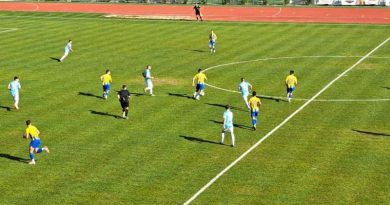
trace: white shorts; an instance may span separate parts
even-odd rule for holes
[[[222,132],[228,132],[233,133],[233,127],[229,127],[231,128],[223,128]]]
[[[13,95],[13,99],[15,103],[18,103],[19,101],[19,93],[15,93],[17,94]]]
[[[147,87],[148,88],[153,88],[153,84],[151,79],[147,79],[146,81],[145,79],[145,83]]]

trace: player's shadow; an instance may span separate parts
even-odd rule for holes
[[[219,104],[215,103],[204,103],[211,106],[222,107],[220,108],[225,108],[226,105]],[[231,106],[231,109],[234,110],[246,112],[250,112],[247,110],[242,108]]]
[[[278,102],[282,101],[283,102],[288,102],[288,100],[276,97],[268,96],[256,96],[260,98],[260,99],[271,100]]]
[[[7,111],[11,111],[11,107],[4,106],[0,106],[0,108],[6,109]]]
[[[389,137],[390,135],[390,133],[382,133],[376,132],[366,131],[354,129],[352,129],[352,131],[364,134],[376,136],[384,136]]]
[[[79,92],[78,95],[86,96],[91,97],[99,98],[100,99],[105,99],[101,96],[98,96],[91,93]]]
[[[88,110],[92,113],[90,114],[105,116],[113,117],[117,119],[123,119],[122,116],[112,114],[105,112],[101,112],[92,110]]]
[[[48,57],[52,60],[56,60],[54,61],[60,62],[60,59],[58,58],[52,57]]]
[[[223,145],[219,143],[214,141],[207,140],[200,138],[189,136],[180,135],[180,137],[186,140],[193,142],[202,143],[207,143],[214,144]]]
[[[390,89],[390,87],[382,86],[382,88],[389,89]]]
[[[186,94],[182,94],[172,93],[168,93],[169,96],[180,97],[190,99],[194,98],[193,97]]]
[[[208,52],[208,51],[197,49],[186,49],[184,50],[195,52]]]
[[[24,158],[14,156],[7,154],[0,153],[0,158],[5,158],[11,160],[20,162],[24,163],[28,163],[29,160]]]
[[[233,126],[241,129],[251,130],[254,129],[250,126],[243,125],[234,123]],[[222,126],[223,122],[214,120],[210,120],[208,121],[213,122],[217,124],[221,124]]]

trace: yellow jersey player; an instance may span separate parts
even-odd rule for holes
[[[294,91],[297,84],[297,79],[295,75],[294,76],[294,71],[292,70],[290,70],[290,75],[289,75],[286,77],[285,84],[287,88],[287,96],[288,102],[291,102],[292,96]]]
[[[259,99],[256,95],[256,91],[254,91],[252,92],[252,96],[249,100],[249,102],[251,114],[253,129],[254,130],[256,130],[257,119],[259,114],[259,109],[261,105],[260,97]]]
[[[199,67],[198,72],[194,77],[192,82],[192,86],[195,86],[195,81],[197,82],[196,85],[196,89],[193,95],[193,98],[197,100],[200,100],[200,97],[204,96],[204,93],[205,81],[207,81],[207,77],[206,76]]]
[[[34,165],[35,163],[35,158],[34,153],[40,153],[43,151],[47,152],[48,153],[50,152],[47,146],[43,146],[45,147],[41,148],[41,142],[39,136],[40,132],[36,127],[32,125],[30,120],[27,120],[26,123],[27,127],[25,131],[24,137],[28,139],[29,138],[31,138],[31,140],[29,148],[29,153],[31,161],[28,163]]]
[[[105,74],[100,77],[101,82],[102,80],[103,90],[103,98],[106,99],[108,98],[108,95],[111,87],[112,79],[111,74],[109,69],[107,69]]]
[[[215,53],[216,51],[216,44],[217,36],[212,29],[211,32],[209,35],[209,45],[210,51],[211,53]]]

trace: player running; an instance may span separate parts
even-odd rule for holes
[[[103,90],[103,98],[106,99],[108,98],[109,92],[111,87],[112,79],[111,73],[109,69],[107,69],[105,73],[106,74],[103,74],[100,78],[101,82],[102,80]]]
[[[66,57],[68,56],[71,51],[73,51],[72,48],[72,40],[69,40],[64,49],[64,55],[61,57],[60,62],[63,62]]]
[[[260,98],[257,97],[255,91],[253,91],[252,94],[252,96],[249,101],[250,108],[252,121],[253,129],[253,130],[257,130],[256,129],[257,120],[259,112],[259,107],[260,109],[261,103]]]
[[[195,7],[194,5],[193,9],[195,12],[196,18],[198,22],[200,18],[201,21],[203,21],[200,10],[200,7],[198,3],[195,3]]]
[[[239,85],[239,90],[240,90],[245,103],[248,110],[250,110],[250,107],[248,101],[249,92],[252,90],[252,85],[248,82],[246,82],[244,78],[241,78],[241,83]]]
[[[225,132],[230,132],[232,145],[230,146],[234,147],[235,145],[235,140],[233,124],[233,114],[230,110],[230,105],[226,105],[225,108],[226,109],[223,115],[223,120],[224,118],[223,124],[223,128],[221,134],[221,140],[220,144],[224,144]]]
[[[287,96],[288,102],[291,102],[292,96],[294,91],[297,84],[297,79],[295,75],[294,74],[294,70],[290,70],[290,75],[287,76],[285,82],[287,89]]]
[[[19,91],[21,88],[20,81],[19,83],[19,78],[16,76],[15,76],[13,81],[9,83],[8,88],[10,91],[11,96],[12,96],[14,101],[14,105],[15,109],[19,110],[19,105],[18,107],[19,101]]]
[[[36,127],[32,125],[30,120],[27,120],[26,122],[27,128],[26,128],[24,136],[26,139],[31,138],[31,140],[29,148],[29,153],[31,161],[30,160],[29,164],[35,165],[35,158],[34,153],[38,154],[44,151],[48,153],[50,152],[47,146],[43,146],[45,147],[41,148],[41,142],[39,136],[40,132]]]
[[[123,112],[122,116],[124,119],[128,119],[128,112],[130,96],[130,92],[127,90],[127,86],[125,85],[123,85],[121,90],[118,93],[118,98],[122,108],[122,112]]]
[[[155,78],[151,76],[151,69],[152,69],[151,65],[147,65],[147,66],[143,73],[142,74],[144,78],[146,86],[146,88],[144,88],[144,92],[147,92],[148,89],[151,96],[156,96],[153,93],[153,84],[152,79],[153,79]]]
[[[217,36],[212,29],[211,32],[209,35],[209,44],[210,52],[215,53],[216,51],[216,44]]]
[[[196,87],[196,89],[193,95],[193,98],[197,100],[200,100],[200,97],[204,96],[205,92],[204,94],[205,81],[207,81],[207,78],[205,74],[203,73],[201,67],[200,69],[199,67],[198,72],[194,77],[192,82],[192,86],[195,86],[195,81],[197,82]]]

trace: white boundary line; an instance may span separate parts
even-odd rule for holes
[[[379,98],[375,99],[318,99],[312,100],[315,102],[375,102],[386,101],[390,101],[390,98]],[[233,93],[241,94],[241,92],[227,89],[222,88],[212,85],[205,83],[207,86],[220,90]],[[280,100],[284,100],[287,98],[285,97],[276,96],[258,95],[259,97],[266,98],[270,98]],[[301,98],[293,98],[294,101],[307,101],[311,99]]]
[[[0,33],[4,33],[19,30],[16,28],[0,28]],[[6,30],[1,30],[4,29]]]
[[[381,43],[364,56],[354,64],[343,72],[341,75],[339,75],[324,87],[316,94],[300,107],[290,115],[278,125],[257,142],[224,169],[220,172],[205,185],[197,192],[190,198],[184,203],[184,205],[188,205],[223,175],[228,171],[251,152],[256,148],[264,141],[280,128],[312,102],[316,98],[320,95],[344,75],[350,71],[358,65],[373,53],[385,44],[390,40],[390,37],[389,37]]]

